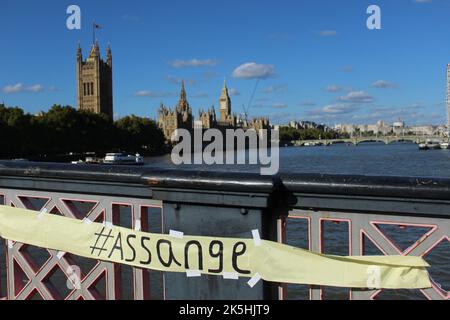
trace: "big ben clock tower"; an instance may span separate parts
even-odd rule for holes
[[[229,122],[229,119],[231,115],[231,100],[229,96],[228,89],[226,85],[226,81],[224,81],[224,85],[222,91],[219,102],[220,120],[219,119],[220,123],[225,123]]]

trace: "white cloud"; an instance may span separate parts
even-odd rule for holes
[[[42,85],[38,84],[31,86],[27,88],[26,87],[27,91],[33,92],[35,93],[44,91],[44,87]]]
[[[194,85],[198,82],[196,80],[190,79],[184,79],[179,77],[175,77],[170,75],[167,75],[166,78],[167,81],[173,84],[175,84],[180,85],[182,82],[184,80],[186,84],[190,85]]]
[[[44,86],[40,84],[36,84],[31,86],[25,86],[21,83],[19,83],[12,85],[8,85],[4,87],[3,87],[1,91],[7,94],[11,94],[25,92],[37,93],[42,92],[45,90]]]
[[[337,35],[337,31],[335,30],[322,30],[324,31],[320,31],[319,34],[324,37],[332,37]]]
[[[354,103],[370,103],[374,101],[374,98],[363,91],[351,91],[345,96],[341,96],[337,99],[340,101]]]
[[[373,88],[384,89],[388,89],[397,88],[398,86],[397,84],[388,82],[383,80],[378,80],[374,82],[370,85]]]
[[[288,86],[286,85],[275,85],[264,88],[260,91],[265,94],[280,93],[284,93],[288,91]]]
[[[414,2],[419,3],[430,3],[433,1],[431,0],[414,0]]]
[[[241,65],[234,70],[232,74],[234,78],[247,79],[265,79],[270,77],[274,75],[274,66],[265,64],[259,64],[252,62],[246,63]]]
[[[330,104],[332,105],[328,105],[323,108],[322,111],[323,112],[327,114],[347,114],[355,111],[360,108],[359,107],[350,105],[340,104]]]
[[[327,87],[326,86],[325,91],[332,93],[334,93],[342,91],[342,88],[339,86],[335,85],[331,85]]]
[[[13,93],[17,93],[23,91],[23,87],[24,88],[22,83],[18,83],[14,85],[8,85],[4,87],[3,88],[2,90],[3,92],[8,94]]]
[[[215,60],[211,59],[206,59],[202,60],[198,59],[184,60],[177,59],[177,60],[172,61],[171,60],[170,65],[175,68],[196,67],[210,67],[215,66],[219,63]]]
[[[327,105],[322,108],[310,110],[306,112],[308,119],[315,121],[335,121],[341,119],[348,118],[349,115],[358,111],[360,108],[359,106],[355,105],[340,103],[342,104],[336,103],[338,104],[333,104]]]
[[[228,90],[230,96],[239,96],[241,95],[240,91],[235,88],[232,88]]]

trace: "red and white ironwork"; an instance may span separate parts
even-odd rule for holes
[[[122,298],[123,289],[121,269],[121,265],[98,261],[87,270],[78,265],[77,258],[69,254],[52,250],[45,250],[49,257],[44,263],[40,264],[29,254],[27,245],[6,241],[6,271],[7,291],[2,298],[12,300],[24,300],[38,297],[47,300],[95,300],[100,299],[113,300]],[[50,214],[59,214],[63,216],[81,220],[86,218],[95,222],[107,222],[132,228],[139,224],[142,231],[149,231],[149,210],[153,208],[159,210],[159,219],[162,220],[162,203],[158,201],[144,199],[112,198],[106,196],[74,195],[31,191],[29,192],[9,189],[0,191],[6,205],[38,211],[44,211]],[[133,276],[131,288],[134,299],[151,299],[149,271],[136,268],[133,268]],[[56,272],[63,275],[71,285],[65,291],[55,287],[50,280]],[[131,210],[131,214],[121,216],[121,211],[124,207]],[[89,206],[88,212],[82,212],[78,209],[80,205]],[[98,290],[97,286],[100,282],[104,283],[103,294]],[[44,203],[42,207],[36,207],[35,202]],[[43,257],[46,253],[41,253]]]

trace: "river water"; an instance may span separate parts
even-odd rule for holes
[[[326,147],[293,147],[280,149],[280,172],[344,174],[361,175],[405,176],[428,177],[443,177],[450,178],[450,150],[419,151],[417,145],[413,144],[401,143],[388,145],[373,143],[368,143],[357,146],[337,145]],[[446,290],[450,290],[450,241],[444,241],[425,257],[431,266],[430,275]],[[326,222],[323,227],[324,235],[324,253],[344,256],[349,254],[348,249],[348,224],[344,223],[336,224],[332,222]],[[395,225],[382,230],[394,239],[399,248],[406,249],[428,231],[420,228],[400,228]],[[308,227],[306,221],[299,219],[289,219],[287,227],[287,244],[302,248],[308,249]],[[237,165],[217,165],[213,166],[197,165],[183,165],[179,169],[250,172],[259,172],[259,166]],[[425,299],[419,290],[401,290],[397,291],[382,291],[376,299]],[[132,299],[132,267],[122,266],[123,298]],[[153,299],[162,299],[162,273],[151,271],[150,284]],[[309,295],[308,287],[297,285],[288,285],[288,298],[299,300],[308,299]],[[169,156],[146,158],[146,167],[175,168]],[[334,288],[324,288],[323,293],[325,299],[349,299],[349,293],[348,289]],[[161,230],[160,211],[156,210],[149,215],[151,231],[157,233]],[[48,256],[43,249],[33,249],[30,246],[29,251],[40,265],[44,263]],[[130,214],[129,209],[121,209],[121,222],[125,227],[129,227]],[[379,250],[368,242],[364,249],[367,255],[380,255]],[[0,288],[2,292],[6,293],[6,270],[1,270],[1,278]],[[65,286],[66,279],[64,275],[60,275],[54,280],[58,282],[58,288]],[[79,260],[79,265],[88,269],[92,266],[92,261]],[[0,246],[0,257],[4,257],[4,246]],[[3,266],[5,261],[0,261]],[[99,287],[105,287],[101,283]]]
[[[293,147],[280,149],[280,172],[296,172],[342,174],[404,176],[431,177],[450,177],[450,150],[438,150],[420,151],[415,143],[400,143],[387,145],[378,143],[363,143],[358,146],[339,144],[331,146],[309,147]],[[250,165],[215,165],[211,166],[201,165],[189,165],[175,166],[172,162],[169,155],[166,156],[145,159],[150,167],[178,167],[184,169],[193,169],[223,171],[235,171],[258,172],[258,167]]]
[[[399,143],[387,145],[380,143],[364,143],[357,146],[341,144],[331,146],[309,147],[293,147],[280,149],[280,172],[341,174],[364,175],[403,176],[450,178],[450,150],[438,150],[420,151],[415,143]],[[425,258],[432,266],[430,273],[434,280],[440,284],[445,290],[450,290],[450,242],[444,241],[429,254]],[[324,225],[325,247],[324,253],[342,255],[348,255],[348,224],[335,224],[331,222]],[[407,228],[403,229],[394,226],[384,228],[384,232],[394,239],[396,244],[401,248],[406,249],[429,230],[422,228]],[[287,240],[288,244],[308,249],[307,225],[304,221],[290,218],[287,229]],[[181,165],[179,169],[250,172],[259,172],[259,166],[239,165]],[[419,290],[401,290],[399,291],[384,291],[378,295],[376,299],[424,299]],[[288,290],[288,299],[307,299],[309,294],[306,286],[289,285]],[[326,288],[323,292],[325,299],[349,299],[348,290],[337,288]],[[151,167],[174,168],[170,156],[147,159],[147,166]],[[377,255],[381,254],[376,247],[368,243],[365,248],[366,254]]]

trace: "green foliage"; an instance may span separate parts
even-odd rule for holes
[[[319,128],[307,128],[297,129],[289,127],[280,127],[280,140],[283,141],[309,140],[330,139],[335,139],[340,138],[339,134],[335,131],[331,130],[332,131],[326,131],[322,128],[318,127]]]
[[[164,144],[164,134],[158,127],[154,121],[146,118],[142,118],[132,115],[133,116],[128,116],[116,121],[115,126],[121,131],[120,139],[126,139],[121,141],[121,145],[127,145],[131,148],[137,150],[141,147],[154,153],[158,151],[157,148],[161,148]]]
[[[73,153],[95,152],[99,154],[116,151],[137,152],[147,155],[161,153],[164,149],[164,141],[163,134],[154,121],[134,116],[124,118],[114,123],[107,116],[84,112],[80,112],[69,106],[54,105],[48,112],[33,116],[25,113],[19,108],[8,108],[0,104],[0,158],[10,158],[31,157],[38,158],[44,156],[48,157]]]

